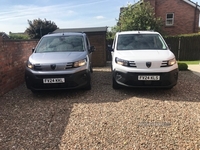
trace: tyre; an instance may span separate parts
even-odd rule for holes
[[[91,65],[90,66],[90,72],[93,73],[93,69]]]
[[[116,81],[113,76],[112,81],[112,85],[113,89],[119,89],[120,87],[120,86]]]
[[[30,91],[34,94],[39,94],[41,92],[36,90],[32,90]]]
[[[89,74],[87,83],[84,87],[85,90],[91,90],[91,76]]]
[[[89,80],[88,82],[84,88],[86,90],[91,90],[91,82]]]

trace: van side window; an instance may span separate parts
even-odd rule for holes
[[[86,45],[88,49],[90,48],[90,44],[87,36],[86,39]]]
[[[115,37],[113,41],[112,49],[114,50],[115,49],[116,37]]]

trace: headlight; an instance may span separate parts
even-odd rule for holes
[[[123,66],[128,66],[128,61],[126,60],[121,59],[116,57],[115,60],[116,63]]]
[[[75,61],[73,67],[80,67],[86,65],[87,62],[86,59],[81,60],[76,62]]]
[[[168,64],[170,66],[174,66],[172,65],[176,64],[176,59],[174,58],[170,60],[169,59]]]
[[[27,64],[27,67],[31,69],[33,69],[34,65],[30,62],[28,60]]]

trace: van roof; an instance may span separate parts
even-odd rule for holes
[[[141,34],[139,33],[144,34],[160,34],[158,32],[152,31],[123,31],[121,32],[117,32],[117,34]]]
[[[80,32],[66,32],[62,33],[58,33],[48,34],[44,36],[62,36],[75,35],[87,35],[84,33],[80,33],[82,32],[78,33]]]

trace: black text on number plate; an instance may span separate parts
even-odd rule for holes
[[[48,79],[43,79],[43,83],[47,84],[50,83],[64,83],[65,82],[65,78],[46,78]]]
[[[151,81],[160,80],[160,76],[149,76],[145,75],[145,77],[143,74],[142,76],[138,76],[138,80],[146,80]]]

